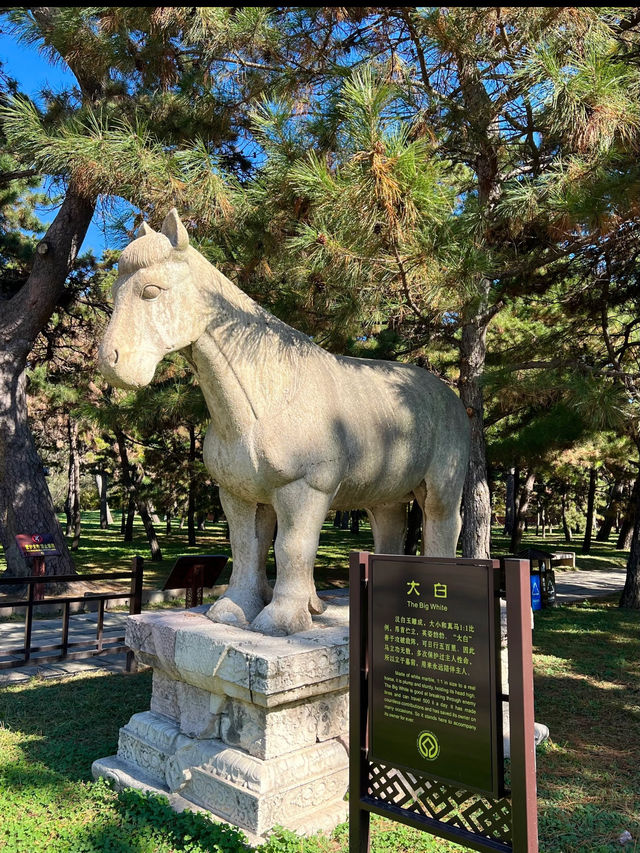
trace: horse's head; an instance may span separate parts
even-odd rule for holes
[[[99,350],[98,359],[99,368],[110,384],[125,388],[140,388],[152,381],[158,362],[167,354],[181,349],[192,343],[202,332],[205,313],[200,294],[192,275],[189,254],[196,254],[189,247],[189,236],[176,211],[172,209],[166,216],[160,232],[156,232],[144,223],[133,240],[122,253],[118,267],[118,277],[113,287],[114,311]]]

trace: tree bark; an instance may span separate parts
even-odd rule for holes
[[[635,518],[629,556],[626,569],[627,570],[625,585],[620,599],[619,606],[626,609],[640,609],[640,471],[634,484],[633,495],[635,503],[634,508]],[[637,447],[640,453],[640,442]]]
[[[514,530],[510,545],[510,553],[514,554],[518,552],[520,548],[525,527],[525,520],[528,509],[531,496],[535,482],[536,472],[532,469],[528,474],[522,486],[518,504],[518,511],[514,526]]]
[[[484,430],[484,412],[481,382],[486,356],[486,337],[487,325],[474,317],[464,324],[462,332],[460,377],[459,382],[460,396],[470,418],[471,432],[470,459],[463,497],[462,557],[490,558],[491,508]],[[485,307],[488,290],[487,281],[483,303]]]
[[[161,551],[149,509],[148,502],[138,496],[136,500],[136,505],[144,527],[150,549],[152,561],[162,561],[162,555]]]
[[[638,498],[638,492],[640,489],[640,471],[634,482],[629,499],[627,500],[617,540],[616,547],[617,550],[626,550],[630,549],[632,540],[635,520],[636,505]]]
[[[624,493],[624,483],[621,481],[615,481],[611,490],[609,503],[603,514],[603,520],[599,530],[596,536],[596,541],[604,542],[608,541],[616,521],[619,503]]]
[[[566,511],[567,513],[567,497],[566,490],[563,490],[561,494],[561,516],[564,538],[566,543],[569,544],[572,542],[572,534],[567,521]]]
[[[30,275],[23,287],[10,300],[3,302],[0,320],[0,541],[5,551],[7,575],[18,577],[31,572],[16,546],[15,537],[18,533],[37,532],[52,533],[61,556],[47,560],[47,574],[73,573],[75,569],[54,510],[43,470],[28,423],[25,374],[26,361],[38,335],[46,326],[64,290],[65,281],[74,262],[91,220],[95,203],[70,188],[57,215],[41,241],[47,248],[45,254],[35,254]]]
[[[410,506],[408,513],[407,530],[407,534],[405,540],[404,553],[407,555],[417,555],[420,546],[422,530],[422,511],[418,502],[414,499]]]
[[[152,561],[162,561],[161,551],[149,509],[148,502],[139,495],[137,485],[132,475],[126,443],[126,438],[122,430],[116,429],[114,433],[122,466],[123,484],[129,495],[129,515],[127,521],[127,529],[125,533],[125,541],[132,541],[127,539],[127,533],[130,533],[132,538],[133,506],[138,511],[146,533],[150,548]]]
[[[191,424],[189,424],[189,454],[188,458],[189,474],[187,515],[188,523],[188,545],[192,547],[196,546],[197,542],[196,537],[195,510],[195,487],[196,489],[195,476],[196,446],[195,427]]]
[[[113,524],[113,519],[111,511],[109,507],[107,498],[108,494],[108,475],[106,471],[102,470],[95,474],[95,479],[99,497],[100,517],[100,525],[101,529],[106,529]]]
[[[75,568],[56,514],[45,477],[43,466],[37,452],[27,418],[26,379],[22,371],[15,375],[13,360],[6,352],[0,352],[0,541],[4,549],[7,567],[5,576],[20,577],[32,574],[33,568],[32,563],[21,556],[15,538],[17,534],[52,533],[59,556],[46,559],[46,575],[74,573]]]
[[[69,491],[67,500],[69,509],[70,532],[73,537],[71,551],[77,551],[79,544],[81,525],[80,498],[80,459],[78,449],[78,429],[77,422],[68,417],[67,425],[69,448]]]
[[[508,536],[512,536],[516,512],[516,503],[515,499],[517,483],[516,480],[516,468],[512,467],[507,471],[506,488],[505,511],[505,521],[503,531],[503,535]]]
[[[595,500],[597,481],[597,473],[596,469],[592,467],[589,472],[589,487],[587,503],[587,508],[585,532],[582,549],[582,554],[588,554],[591,548],[595,507]]]

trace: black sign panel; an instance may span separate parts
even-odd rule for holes
[[[499,636],[494,598],[494,569],[492,561],[466,560],[421,561],[415,558],[371,555],[369,576],[370,660],[370,759],[493,796],[501,795],[502,766],[501,715],[498,710],[496,677],[499,645],[495,640]]]

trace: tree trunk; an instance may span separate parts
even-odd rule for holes
[[[567,498],[566,491],[563,491],[561,495],[561,516],[564,538],[566,543],[569,544],[572,542],[572,534],[570,528],[568,524],[566,515],[567,507]]]
[[[623,518],[621,523],[616,546],[616,550],[630,550],[633,534],[635,521],[636,505],[637,504],[640,490],[640,471],[634,482],[629,499],[626,504]]]
[[[515,502],[517,483],[517,470],[514,466],[508,470],[506,482],[505,521],[503,531],[503,535],[508,536],[512,536],[516,512],[516,500]]]
[[[100,517],[100,525],[101,529],[106,529],[113,524],[113,518],[107,501],[108,483],[108,474],[105,470],[95,473],[95,479],[99,497]]]
[[[195,471],[196,451],[195,428],[191,423],[189,426],[189,441],[190,439],[188,460],[189,472],[188,495],[187,517],[188,521],[188,545],[192,547],[196,546],[195,503]]]
[[[68,501],[73,538],[71,550],[76,551],[79,545],[81,526],[80,497],[80,459],[78,449],[78,424],[69,417],[67,424],[69,447],[69,488]]]
[[[634,510],[635,518],[629,556],[626,569],[627,571],[625,585],[620,599],[619,606],[626,609],[640,609],[640,471],[633,486],[633,496],[635,501]],[[638,448],[640,452],[640,442]]]
[[[599,530],[596,536],[596,541],[604,542],[608,541],[616,521],[619,503],[624,491],[624,484],[620,481],[615,481],[612,487],[609,502],[603,514],[603,520]]]
[[[353,510],[350,514],[351,521],[350,526],[350,532],[355,535],[358,535],[360,531],[359,521],[360,521],[360,510]]]
[[[46,575],[75,574],[75,568],[56,515],[45,477],[43,465],[38,455],[27,418],[26,382],[24,372],[16,367],[18,360],[9,352],[0,350],[0,542],[4,549],[7,566],[6,576],[19,577],[32,574],[32,564],[21,556],[15,538],[17,534],[51,533],[61,556],[46,559]]]
[[[129,461],[125,435],[119,428],[114,431],[122,467],[123,483],[130,497],[129,510],[127,521],[127,529],[125,533],[125,541],[131,541],[126,538],[128,533],[132,536],[133,514],[132,509],[136,508],[142,520],[150,548],[152,561],[162,561],[162,556],[150,513],[148,503],[145,499],[141,498],[132,475]],[[128,523],[131,518],[131,524]]]
[[[486,356],[486,335],[487,325],[476,316],[465,322],[462,331],[461,358],[459,386],[461,399],[470,419],[471,435],[470,459],[463,497],[462,557],[490,558],[491,508],[484,430],[483,397],[481,382]],[[485,283],[481,308],[486,308],[489,283]]]
[[[155,530],[151,517],[148,502],[138,496],[136,500],[136,505],[143,524],[150,548],[152,561],[162,561],[162,556],[161,551]]]
[[[341,522],[342,514],[340,510],[336,510],[333,523],[333,527],[339,529],[341,525]]]
[[[168,536],[171,532],[172,526],[171,528],[172,522],[172,514],[168,511],[165,516],[165,520],[166,524],[165,529],[165,534]]]
[[[343,511],[341,519],[341,530],[348,530],[350,522],[349,515],[349,511]]]
[[[587,503],[587,508],[585,532],[582,549],[582,554],[589,554],[591,547],[595,507],[595,500],[597,481],[597,473],[596,469],[592,467],[589,472],[589,487]]]
[[[420,546],[422,530],[422,511],[418,502],[414,499],[410,506],[408,513],[407,534],[405,540],[404,553],[407,555],[417,555]]]
[[[20,533],[51,533],[61,556],[46,560],[46,574],[74,573],[75,569],[56,516],[41,462],[38,456],[27,418],[27,404],[24,372],[28,355],[37,337],[46,326],[63,292],[67,276],[74,262],[91,220],[95,202],[82,196],[71,185],[58,213],[40,243],[47,250],[35,254],[30,275],[23,287],[10,300],[3,302],[0,318],[0,537],[7,563],[7,576],[18,577],[30,573],[32,569],[21,556],[14,537]]]
[[[522,486],[518,502],[518,511],[514,526],[514,530],[510,545],[510,553],[514,554],[518,552],[521,546],[522,538],[525,527],[525,521],[531,496],[535,482],[536,473],[533,469],[528,474]]]

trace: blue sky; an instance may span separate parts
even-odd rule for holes
[[[0,59],[5,73],[17,81],[21,90],[37,102],[43,87],[54,91],[61,90],[74,83],[75,79],[69,70],[63,65],[52,65],[34,46],[21,44],[8,31],[6,25],[0,24]],[[97,211],[90,226],[82,248],[83,253],[90,249],[99,257],[109,243],[105,233],[105,224],[103,214]],[[52,208],[38,208],[38,215],[45,222],[51,221],[57,212]]]

